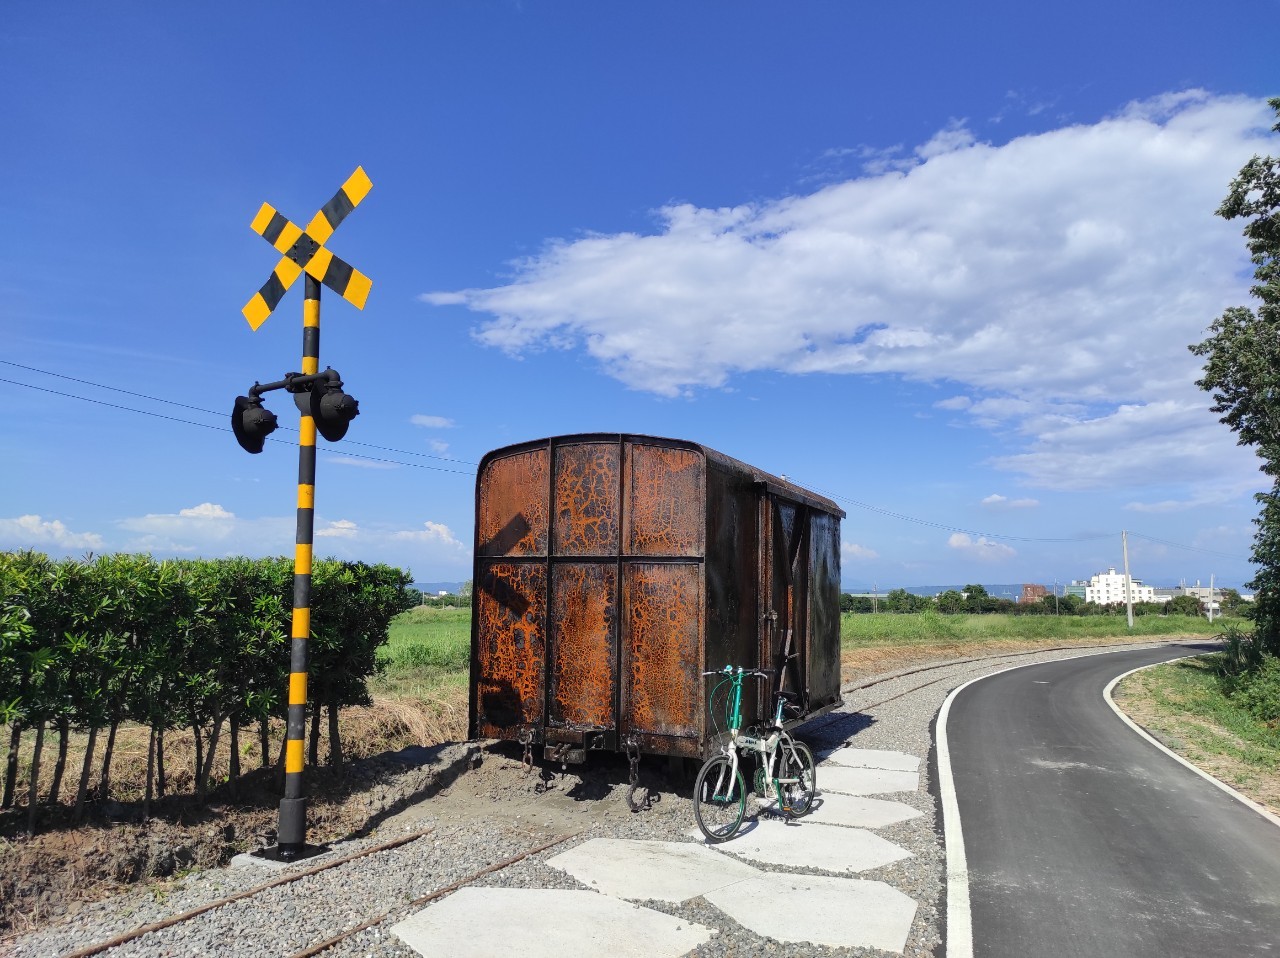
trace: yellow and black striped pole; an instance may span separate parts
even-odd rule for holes
[[[300,421],[299,462],[297,498],[297,526],[293,585],[294,589],[285,760],[285,790],[279,807],[278,854],[282,860],[291,860],[304,855],[306,843],[306,798],[303,792],[304,746],[306,722],[310,624],[310,614],[316,463],[316,424],[309,411],[303,408]],[[308,376],[318,373],[320,302],[320,283],[308,273],[305,278],[302,373]]]

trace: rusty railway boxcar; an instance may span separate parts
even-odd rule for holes
[[[714,733],[707,712],[708,683],[700,673],[728,665],[775,669],[775,685],[797,695],[800,712],[790,724],[804,722],[840,704],[840,521],[845,515],[834,502],[693,442],[624,434],[579,434],[507,446],[486,455],[478,468],[469,723],[471,736],[541,743],[546,757],[582,762],[590,750],[618,750],[630,745],[648,753],[692,757],[706,754]],[[772,689],[758,688],[756,698],[744,702],[744,716],[752,721],[766,712]]]

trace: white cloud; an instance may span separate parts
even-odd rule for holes
[[[42,550],[52,547],[65,550],[90,549],[103,549],[104,539],[96,533],[74,533],[61,521],[56,519],[46,520],[38,515],[24,515],[10,519],[0,519],[0,543],[6,548],[23,549],[30,548]]]
[[[421,530],[398,531],[392,534],[392,538],[397,540],[442,545],[452,548],[463,549],[467,548],[456,538],[448,526],[435,522],[425,521]]]
[[[1017,554],[1015,549],[1005,544],[993,541],[981,536],[975,539],[965,533],[954,533],[947,540],[948,547],[969,557],[984,561],[998,561],[1011,558]]]
[[[419,414],[415,414],[409,418],[411,423],[422,427],[439,429],[444,428],[453,428],[455,425],[454,421],[445,417]]]
[[[336,520],[321,528],[314,529],[314,537],[351,538],[355,537],[360,533],[357,524],[350,520],[341,519]]]
[[[1006,510],[1032,508],[1039,506],[1039,501],[1032,498],[1011,499],[999,494],[993,494],[981,500],[981,505],[991,510]]]
[[[505,286],[423,295],[430,304],[464,306],[486,317],[474,333],[479,341],[516,355],[544,348],[584,348],[610,374],[633,388],[671,396],[724,385],[736,374],[754,371],[886,374],[959,384],[968,395],[941,401],[939,408],[968,411],[977,427],[998,429],[1026,447],[994,462],[1044,488],[1077,489],[1158,482],[1191,459],[1192,474],[1239,475],[1254,467],[1226,430],[1202,413],[1209,400],[1194,387],[1199,363],[1186,349],[1226,305],[1246,301],[1246,262],[1238,227],[1212,216],[1231,178],[1252,154],[1277,151],[1265,102],[1188,90],[1128,105],[1113,117],[994,144],[981,142],[959,121],[908,153],[906,169],[879,158],[876,172],[812,192],[749,205],[712,209],[685,204],[661,208],[657,233],[599,233],[555,242],[515,265],[514,280]],[[1181,444],[1165,441],[1173,428],[1183,432]]]
[[[873,560],[879,558],[878,553],[871,549],[851,542],[843,542],[841,548],[842,557],[846,560],[857,561],[864,561]]]
[[[428,446],[435,454],[443,454],[449,450],[449,444],[438,440],[430,440],[428,442]]]
[[[226,510],[220,505],[206,502],[194,507],[179,510],[178,515],[182,517],[190,517],[214,520],[235,519],[234,514]]]
[[[276,539],[282,543],[278,551],[283,551],[288,541],[288,527],[283,520],[243,520],[218,504],[206,502],[171,513],[150,514],[118,520],[116,526],[133,535],[117,547],[127,551],[188,554],[199,553],[229,554],[244,550],[249,554],[258,554],[257,542]]]

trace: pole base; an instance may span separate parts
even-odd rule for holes
[[[307,798],[285,798],[280,801],[277,852],[278,857],[285,862],[306,856],[306,820]]]

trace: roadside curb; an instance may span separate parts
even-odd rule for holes
[[[1276,825],[1280,828],[1280,818],[1269,810],[1171,750],[1127,715],[1115,702],[1112,693],[1115,687],[1124,679],[1139,672],[1156,666],[1198,657],[1206,653],[1200,653],[1136,668],[1116,677],[1105,688],[1103,694],[1107,703],[1119,718],[1135,732],[1164,753]]]

